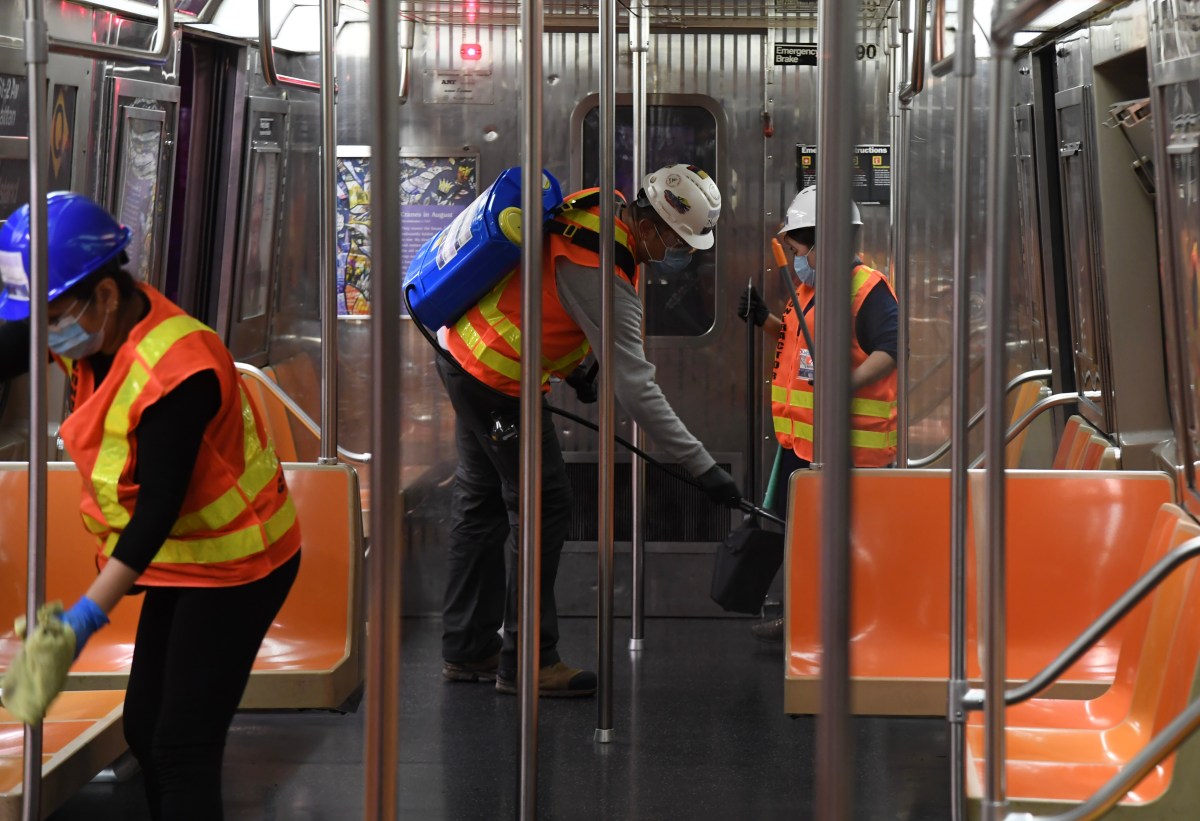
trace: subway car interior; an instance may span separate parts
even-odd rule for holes
[[[54,190],[86,194],[132,231],[126,269],[215,331],[234,357],[244,395],[279,454],[302,532],[302,570],[261,646],[224,751],[223,794],[227,819],[955,819],[1200,819],[1200,383],[1200,0],[11,0],[0,4],[0,220]],[[444,677],[442,634],[458,456],[455,415],[427,329],[415,319],[401,285],[427,241],[452,233],[503,171],[520,166],[523,213],[537,207],[540,168],[569,192],[599,188],[599,267],[615,266],[609,204],[636,199],[650,172],[676,163],[704,170],[721,193],[715,243],[676,266],[641,265],[644,355],[671,408],[739,487],[747,509],[775,500],[779,521],[713,503],[613,397],[613,369],[602,362],[596,397],[556,376],[547,401],[584,421],[536,413],[539,368],[521,371],[522,416],[494,437],[517,436],[524,464],[538,465],[541,424],[554,427],[570,482],[570,513],[554,586],[563,660],[598,675],[593,698],[552,699]],[[751,287],[776,316],[795,298],[794,261],[771,250],[799,192],[817,183],[818,210],[859,216],[815,224],[815,246],[881,274],[897,304],[892,466],[854,467],[852,357],[809,357],[807,468],[782,476],[777,344],[738,314]],[[0,708],[0,821],[150,820],[141,770],[124,737],[123,707],[142,599],[127,595],[73,664],[64,690],[36,727]],[[27,375],[0,384],[0,672],[22,647],[12,622],[44,601],[78,599],[96,576],[96,539],[78,515],[84,485],[59,434],[72,386],[38,351]],[[538,623],[542,478],[523,467],[507,577],[520,589],[520,632]],[[713,596],[714,565],[754,530],[783,552],[761,604],[730,613]],[[854,351],[851,296],[824,284],[815,348]],[[542,277],[542,225],[521,219],[507,242],[522,278]],[[536,642],[519,644],[521,682],[537,678]],[[666,469],[652,467],[612,439],[632,440]],[[600,333],[613,334],[609,295]]]

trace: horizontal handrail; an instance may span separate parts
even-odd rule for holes
[[[1192,702],[1139,752],[1087,801],[1068,811],[1047,817],[1040,817],[1027,813],[1008,813],[1005,821],[1093,821],[1101,818],[1131,790],[1153,771],[1160,762],[1171,754],[1200,727],[1200,699]]]
[[[925,44],[927,29],[927,12],[928,0],[916,0],[915,6],[916,20],[916,26],[909,83],[901,88],[899,95],[901,102],[907,106],[924,88],[925,64]]]
[[[1038,417],[1047,410],[1064,405],[1077,404],[1086,404],[1099,414],[1103,411],[1092,400],[1101,398],[1101,393],[1097,391],[1085,391],[1080,393],[1068,393],[1054,394],[1041,400],[1032,407],[1008,429],[1005,440],[1006,444],[1010,443]],[[984,456],[982,454],[971,463],[970,468],[979,468],[983,463]]]
[[[235,363],[238,372],[245,376],[249,376],[267,388],[304,427],[320,440],[321,436],[320,428],[292,398],[262,370],[254,366],[243,363]],[[338,446],[338,455],[348,462],[367,463],[371,462],[371,454],[354,452]]]
[[[148,50],[99,43],[85,42],[49,37],[49,48],[52,53],[74,56],[97,60],[156,66],[163,65],[171,54],[172,36],[174,24],[174,0],[159,0],[158,5],[154,46]]]
[[[1020,374],[1007,384],[1005,391],[1006,395],[1014,389],[1027,382],[1052,377],[1052,369],[1036,369]],[[933,463],[945,455],[950,449],[952,441],[948,439],[932,453],[917,460],[909,460],[908,467],[913,468],[921,468]],[[981,409],[971,417],[968,423],[968,431],[975,427],[984,416],[985,409]]]
[[[1162,558],[1130,587],[1103,613],[1093,622],[1057,657],[1031,679],[1012,689],[1005,691],[1004,704],[1011,706],[1029,700],[1045,690],[1150,593],[1156,589],[1173,571],[1185,562],[1200,555],[1200,536],[1186,541]],[[984,707],[983,690],[971,690],[964,699],[964,707],[973,711]]]
[[[270,0],[258,0],[259,36],[259,49],[263,76],[266,83],[271,86],[285,86],[307,91],[320,91],[322,85],[318,82],[287,75],[278,74],[276,70],[270,8]]]

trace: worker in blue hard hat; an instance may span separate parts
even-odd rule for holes
[[[96,538],[99,575],[76,604],[37,629],[69,639],[50,664],[29,659],[5,676],[5,703],[25,721],[39,720],[57,691],[41,685],[53,667],[65,670],[134,584],[145,589],[124,708],[124,734],[143,771],[153,818],[221,819],[221,767],[225,738],[263,638],[289,591],[300,566],[300,531],[282,470],[256,411],[243,390],[231,356],[215,332],[182,311],[151,286],[137,282],[122,266],[132,233],[87,197],[66,192],[48,195],[49,349],[54,361],[71,376],[70,413],[59,432],[86,483],[80,506],[84,525]],[[0,228],[0,374],[2,381],[29,370],[30,208],[22,205]]]

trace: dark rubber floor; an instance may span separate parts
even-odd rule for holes
[[[657,619],[647,623],[647,648],[635,656],[626,650],[629,622],[617,620],[615,659],[615,742],[603,746],[593,741],[598,702],[594,699],[541,700],[540,708],[539,769],[539,818],[567,821],[613,820],[680,821],[813,818],[815,720],[782,714],[782,664],[780,647],[755,643],[744,620]],[[483,684],[445,683],[440,677],[439,621],[404,621],[399,783],[399,817],[424,821],[493,821],[517,817],[518,701]],[[362,818],[364,709],[345,715],[317,712],[240,714],[234,722],[225,759],[225,817],[234,821],[355,819]],[[944,723],[935,719],[855,719],[854,817],[865,821],[949,819],[947,737]],[[53,821],[149,820],[139,775],[122,783],[90,785],[52,816]],[[591,664],[595,651],[595,622],[566,618],[562,623],[564,660],[574,665]]]

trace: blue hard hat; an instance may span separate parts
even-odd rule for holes
[[[115,258],[130,242],[131,230],[117,222],[107,211],[87,197],[73,192],[52,192],[47,197],[47,223],[49,300],[53,301],[87,276]],[[28,318],[30,310],[29,277],[30,209],[27,203],[17,209],[0,228],[0,281],[4,285],[0,297],[0,320],[19,320]]]

